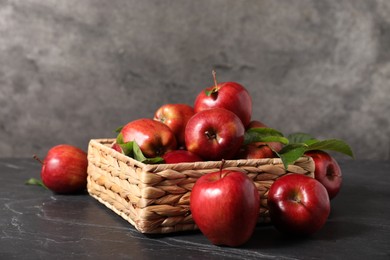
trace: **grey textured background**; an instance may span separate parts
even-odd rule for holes
[[[89,139],[96,138],[114,137],[113,129],[137,118],[150,117],[159,106],[166,103],[192,103],[200,90],[213,84],[211,70],[216,68],[219,81],[236,81],[247,87],[253,97],[254,103],[253,119],[258,119],[287,134],[298,131],[310,133],[320,138],[341,138],[351,144],[358,159],[390,160],[390,0],[263,1],[219,0],[175,1],[83,0],[0,0],[0,157],[30,156],[34,153],[44,155],[51,146],[66,142],[86,149]]]

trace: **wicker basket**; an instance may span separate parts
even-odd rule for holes
[[[110,148],[115,139],[94,139],[89,142],[88,155],[88,190],[89,194],[129,222],[142,233],[167,233],[190,230],[196,230],[197,226],[193,222],[189,207],[189,199],[191,190],[194,184],[199,177],[209,172],[218,171],[221,165],[220,161],[173,164],[144,164],[120,153]],[[224,169],[233,169],[243,171],[253,180],[259,191],[261,198],[261,203],[259,223],[269,223],[269,218],[267,204],[267,193],[274,180],[290,172],[300,173],[313,177],[314,167],[313,160],[309,157],[302,157],[289,167],[287,172],[279,158],[251,160],[225,160]]]

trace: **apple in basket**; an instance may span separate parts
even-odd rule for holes
[[[168,151],[177,150],[177,144],[175,136],[171,129],[166,125],[162,122],[147,118],[142,118],[130,122],[125,125],[120,131],[121,138],[124,143],[135,141],[140,148],[142,152],[146,157],[151,158],[164,155]]]
[[[279,231],[295,235],[309,235],[314,233],[323,227],[326,222],[330,212],[330,201],[325,187],[318,181],[314,178],[300,174],[293,173],[281,177],[274,182],[271,186],[268,193],[268,204],[271,221],[273,224]]]
[[[246,145],[241,149],[239,153],[238,158],[243,159],[254,159],[267,158],[271,158],[275,157],[275,152],[273,151],[278,152],[283,148],[283,144],[278,142],[254,142],[256,143],[251,143]],[[256,128],[261,128],[268,127],[268,126],[261,122],[256,120],[252,120],[247,127],[247,129]]]
[[[197,113],[188,121],[185,131],[185,141],[187,150],[196,154],[203,158],[205,160],[212,160],[231,159],[236,155],[243,143],[244,139],[245,129],[240,119],[231,111],[221,108],[211,108],[213,109],[204,110]]]
[[[185,150],[174,150],[166,153],[161,157],[164,159],[165,164],[172,164],[188,162],[193,162],[204,161],[199,156],[189,151]]]
[[[87,171],[88,161],[86,152],[75,146],[65,144],[61,144],[51,148],[48,152],[44,160],[42,161],[36,156],[33,157],[42,163],[41,176],[41,180],[46,187],[56,193],[63,194],[79,193],[85,190],[87,182]]]
[[[234,247],[242,245],[248,241],[252,235],[258,219],[260,207],[260,195],[253,181],[243,172],[221,169],[220,171],[209,173],[202,176],[196,181],[191,192],[190,199],[190,208],[192,215],[194,221],[204,235],[215,245],[222,245]]]
[[[185,104],[165,104],[156,110],[154,116],[154,120],[160,121],[168,126],[174,133],[179,147],[183,147],[185,144],[184,133],[186,125],[189,119],[194,115],[194,111],[193,107]]]
[[[266,144],[261,144],[255,143],[257,144],[249,144],[242,147],[237,155],[238,159],[256,159],[267,158],[271,158],[275,157],[275,155],[271,148]]]
[[[215,75],[215,71],[213,71],[214,81],[214,86],[205,89],[201,91],[195,99],[194,108],[195,113],[208,109],[217,107],[226,109],[233,112],[239,117],[245,127],[248,125],[251,119],[252,111],[252,100],[250,95],[246,88],[239,84],[235,82],[226,82],[218,84]]]
[[[329,195],[329,198],[332,199],[338,194],[341,188],[342,182],[342,173],[338,163],[333,157],[326,152],[318,150],[309,151],[304,154],[311,157],[314,161],[315,167],[315,178],[324,185]]]

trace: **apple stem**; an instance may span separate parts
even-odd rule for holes
[[[44,163],[38,156],[34,154],[33,157],[33,158],[39,162],[43,165]]]
[[[216,71],[214,70],[212,70],[213,80],[214,80],[215,88],[219,88],[216,86],[218,85],[216,77]]]

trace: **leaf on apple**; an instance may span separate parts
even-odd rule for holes
[[[141,163],[152,164],[163,163],[164,161],[165,160],[161,157],[148,158],[144,156],[139,146],[136,142],[133,141],[132,143],[133,151],[133,158],[138,161],[143,162]]]
[[[248,129],[245,133],[244,140],[244,145],[257,142],[279,142],[285,145],[289,143],[289,140],[285,137],[284,137],[282,133],[277,130],[272,128],[258,127]]]
[[[354,156],[353,152],[351,148],[347,143],[342,140],[338,139],[329,139],[325,140],[321,140],[323,141],[318,140],[315,142],[310,143],[307,148],[306,151],[317,150],[329,150],[337,152],[342,153],[351,157],[354,158]]]
[[[292,164],[304,154],[306,150],[307,147],[308,146],[302,143],[292,143],[294,144],[289,144],[285,146],[278,152],[274,151],[281,159],[285,168],[287,169],[288,165]]]
[[[319,140],[308,134],[302,133],[295,133],[288,136],[289,144],[284,146],[282,150],[276,153],[282,160],[285,167],[287,170],[288,165],[293,163],[302,156],[303,156],[305,152],[315,150],[328,150],[338,152],[349,156],[354,158],[353,152],[351,148],[347,143],[342,140],[338,139],[333,139]]]
[[[124,142],[122,133],[118,133],[116,140],[116,143],[122,148],[123,152],[125,155],[133,158],[138,161],[149,164],[152,164],[163,163],[164,161],[162,157],[158,157],[150,158],[145,157],[140,148],[138,144],[134,141]]]
[[[123,126],[119,127],[114,130],[114,132],[119,133],[120,133],[123,128]]]
[[[318,140],[312,136],[312,135],[304,133],[294,133],[287,136],[288,139],[290,144],[300,143],[304,143],[307,144],[314,140]]]
[[[122,133],[120,133],[117,135],[116,142],[118,144],[123,144],[124,142]]]

